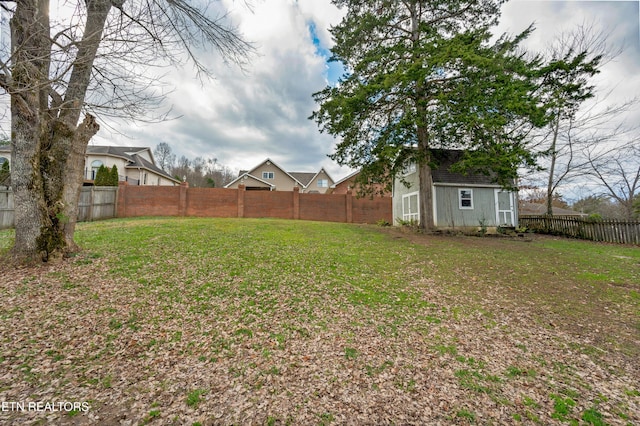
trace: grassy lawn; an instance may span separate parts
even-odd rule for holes
[[[418,235],[399,230],[369,226],[281,220],[144,218],[79,224],[76,238],[86,251],[62,264],[14,270],[0,264],[0,424],[25,424],[233,424],[517,424],[640,425],[640,248],[544,237],[509,239]],[[0,231],[0,254],[9,247],[13,230]],[[41,403],[40,410],[29,410],[29,403]],[[3,403],[25,403],[11,408]]]

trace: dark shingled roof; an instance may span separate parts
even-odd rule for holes
[[[476,173],[472,173],[466,174],[451,172],[450,167],[461,159],[464,153],[462,150],[432,150],[433,161],[438,165],[432,171],[433,183],[440,183],[466,184],[473,185],[497,185],[492,181],[492,177]]]
[[[317,173],[303,172],[288,172],[291,176],[303,185],[306,186],[308,185],[316,174]]]

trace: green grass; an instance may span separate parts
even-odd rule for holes
[[[636,382],[607,364],[609,357],[632,359],[640,355],[637,340],[640,323],[640,248],[543,237],[532,242],[504,239],[422,236],[408,239],[392,229],[358,225],[261,219],[142,218],[78,224],[76,240],[85,250],[60,268],[41,273],[25,269],[0,295],[11,302],[0,307],[4,328],[0,340],[7,348],[0,356],[0,364],[22,385],[36,390],[53,389],[62,401],[69,388],[74,399],[83,393],[120,391],[131,400],[141,399],[138,423],[155,423],[176,410],[188,410],[185,416],[216,410],[220,393],[233,405],[236,398],[251,397],[238,410],[254,407],[292,407],[288,412],[264,411],[261,424],[331,424],[347,419],[339,395],[349,395],[355,408],[365,400],[390,402],[391,394],[421,402],[420,395],[438,392],[442,381],[456,398],[441,417],[468,423],[491,421],[478,401],[500,408],[508,420],[545,424],[557,421],[599,424],[610,417],[634,419],[639,394]],[[595,365],[621,378],[619,389],[590,382],[589,368]],[[0,231],[0,253],[11,245],[13,230]],[[486,354],[496,341],[505,360],[499,362]],[[388,421],[403,423],[391,413],[405,405],[389,402]],[[617,403],[599,404],[600,394]],[[220,423],[243,423],[241,416]],[[5,380],[0,389],[11,389],[13,382]],[[279,398],[293,403],[270,404]],[[219,421],[202,417],[203,424]]]

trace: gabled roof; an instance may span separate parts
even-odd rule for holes
[[[288,174],[293,177],[296,181],[300,182],[303,187],[305,187],[309,185],[318,173],[306,172],[289,172]]]
[[[266,185],[270,187],[274,187],[275,185],[257,177],[252,175],[245,171],[244,173],[239,176],[231,182],[224,186],[226,188],[241,180],[245,178],[249,178],[257,181]]]
[[[132,147],[110,146],[88,145],[86,152],[88,154],[105,154],[113,156],[119,156],[125,158],[143,151],[149,151],[150,155],[152,156],[150,147]]]
[[[333,188],[334,188],[340,184],[353,178],[359,174],[361,170],[357,170],[336,182],[330,187]]]
[[[451,166],[460,160],[465,152],[461,150],[451,150],[437,149],[431,151],[433,160],[438,165],[432,169],[432,177],[434,183],[467,184],[465,185],[480,185],[497,186],[491,176],[487,176],[479,173],[473,173],[463,174],[450,171]]]

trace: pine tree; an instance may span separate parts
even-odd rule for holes
[[[10,175],[10,168],[9,163],[8,161],[4,161],[0,167],[0,185],[8,185],[8,183]]]
[[[109,186],[110,182],[109,181],[109,172],[108,168],[103,165],[101,165],[98,169],[96,173],[96,175],[94,179],[94,186]]]
[[[110,174],[110,186],[118,186],[119,178],[118,170],[116,165],[114,164],[111,169]]]

